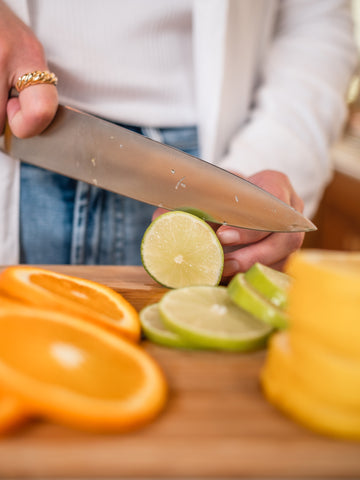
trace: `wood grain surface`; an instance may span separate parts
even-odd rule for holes
[[[0,478],[32,478],[36,479],[67,478],[105,479],[116,478],[275,478],[360,478],[360,443],[343,441],[316,434],[295,423],[271,406],[264,398],[259,383],[259,374],[265,359],[266,351],[244,354],[184,351],[163,348],[144,342],[144,348],[156,359],[166,375],[170,392],[167,408],[152,424],[135,432],[119,435],[95,435],[73,430],[44,421],[35,422],[10,435],[0,438]],[[49,269],[98,281],[119,291],[139,309],[158,300],[166,290],[153,282],[141,267],[51,266]]]

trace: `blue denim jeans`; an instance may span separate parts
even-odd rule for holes
[[[22,162],[21,167],[20,210],[20,263],[33,264],[88,264],[111,265],[141,265],[140,247],[143,234],[150,222],[155,207],[48,171]],[[198,155],[197,127],[171,128],[147,128],[127,127],[134,131],[194,155]]]

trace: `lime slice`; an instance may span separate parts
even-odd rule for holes
[[[159,314],[158,303],[149,305],[141,310],[139,315],[141,324],[146,337],[153,342],[163,346],[179,348],[191,348],[190,344],[184,340],[181,336],[167,328],[164,324]]]
[[[176,332],[192,344],[204,348],[234,351],[246,351],[264,347],[268,337],[272,331],[272,327],[257,319],[237,307],[230,299],[226,287],[198,286],[191,286],[167,292],[159,302],[159,311],[165,325],[170,329]]]
[[[246,282],[244,273],[238,273],[233,277],[228,286],[228,294],[234,303],[262,321],[274,327],[282,329],[287,327],[288,323],[288,317],[284,310],[279,308],[274,305],[259,293]]]
[[[215,218],[213,217],[209,214],[208,213],[201,210],[197,209],[193,207],[182,207],[177,209],[194,215],[200,218],[205,221],[210,222],[216,222]]]
[[[259,263],[255,263],[244,275],[246,281],[260,293],[275,305],[281,308],[285,308],[287,303],[288,292],[291,282],[291,277],[285,273],[276,270]]]
[[[193,285],[217,285],[220,281],[222,275],[224,260],[224,255],[222,247],[213,229],[204,221],[196,216],[186,212],[179,211],[165,212],[155,219],[147,229],[143,237],[141,247],[141,254],[143,266],[152,278],[159,283],[169,288],[178,288]]]

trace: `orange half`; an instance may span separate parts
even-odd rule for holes
[[[154,419],[165,405],[167,394],[166,380],[156,362],[138,345],[88,322],[84,322],[73,316],[67,314],[32,308],[0,312],[0,388],[15,401],[3,404],[3,421],[10,425],[21,418],[21,411],[26,412],[74,427],[96,432],[125,431],[138,427]],[[11,409],[13,409],[13,423],[11,419]]]
[[[21,425],[26,422],[29,417],[28,413],[24,407],[15,397],[4,392],[0,392],[0,434],[6,433],[13,430]]]
[[[114,330],[126,336],[133,341],[139,341],[141,329],[138,313],[134,307],[120,294],[108,287],[92,281],[54,272],[46,269],[26,266],[14,266],[6,268],[0,275],[0,295],[7,296],[23,304],[54,310],[79,316],[84,319],[99,324],[108,329]]]

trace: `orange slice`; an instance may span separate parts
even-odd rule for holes
[[[0,385],[5,393],[2,416],[0,403],[0,422],[4,421],[6,427],[15,423],[30,412],[33,416],[46,418],[69,426],[96,432],[125,431],[138,427],[155,418],[165,405],[167,394],[166,381],[160,369],[153,359],[138,345],[121,336],[67,314],[33,308],[21,309],[0,311]],[[14,400],[5,401],[7,395]]]
[[[14,397],[6,392],[2,392],[0,388],[0,434],[7,433],[7,432],[16,428],[20,425],[26,422],[29,417],[28,413],[22,404]]]
[[[86,320],[91,321],[123,334],[133,341],[139,341],[141,330],[140,322],[138,314],[134,307],[120,294],[110,288],[92,281],[53,272],[49,270],[34,267],[22,266],[16,266],[5,269],[0,275],[0,294],[15,299],[20,303],[77,315]]]

